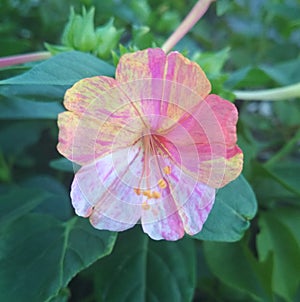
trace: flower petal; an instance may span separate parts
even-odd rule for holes
[[[197,204],[195,200],[191,200],[180,212],[176,212],[168,217],[157,222],[150,223],[146,224],[142,224],[144,232],[148,234],[152,239],[157,240],[165,239],[166,240],[175,241],[182,238],[184,236],[185,232],[190,235],[194,235],[200,232],[213,206],[213,203],[209,204],[204,208],[198,209]]]
[[[182,158],[194,158],[194,161],[186,161],[182,163],[185,172],[189,173],[200,181],[212,187],[217,188],[222,187],[234,179],[241,173],[243,162],[243,156],[242,152],[236,145],[237,138],[236,133],[237,111],[234,105],[227,101],[215,95],[210,95],[202,102],[197,106],[193,108],[193,113],[187,112],[178,123],[175,127],[171,128],[166,134],[167,141],[161,143],[166,147],[172,155],[175,162],[177,162]],[[195,147],[199,156],[195,158]]]
[[[142,211],[142,223],[144,231],[152,238],[157,240],[161,239],[174,240],[180,239],[186,232],[191,235],[198,233],[201,229],[212,207],[215,197],[215,189],[196,181],[196,180],[183,172],[177,165],[173,165],[169,159],[165,158],[161,158],[161,166],[167,165],[168,169],[168,173],[164,176],[167,186],[162,192],[162,198],[153,203],[149,203],[149,209]]]
[[[79,115],[85,112],[88,107],[94,102],[99,102],[103,101],[100,97],[101,95],[106,93],[117,86],[117,81],[112,78],[104,76],[94,76],[96,77],[85,78],[75,83],[71,88],[67,90],[64,99],[64,106],[70,111],[76,112]],[[116,106],[117,108],[124,103],[122,98],[116,98],[115,103],[109,104],[111,103],[106,104],[109,106],[113,106],[112,111],[114,111]]]
[[[202,98],[206,97],[209,93],[211,89],[211,85],[203,71],[197,63],[193,62],[186,58],[178,52],[172,52],[167,55],[164,53],[162,49],[156,48],[152,49],[151,48],[144,50],[131,53],[125,54],[121,57],[116,70],[116,80],[121,83],[129,82],[144,79],[160,79],[172,82],[175,82],[192,90]],[[168,98],[170,99],[170,94]]]
[[[104,77],[96,77],[82,80],[75,84],[72,88],[68,90],[65,96],[65,106],[74,113],[69,112],[60,114],[58,118],[58,124],[60,129],[58,150],[67,158],[81,165],[87,164],[102,156],[121,148],[125,148],[129,146],[140,137],[144,122],[139,113],[134,107],[129,99],[117,85],[114,80]]]
[[[134,226],[141,216],[141,204],[139,199],[133,189],[141,173],[141,168],[142,155],[141,148],[136,147],[130,149],[118,151],[108,155],[89,165],[82,167],[76,174],[72,186],[71,194],[72,202],[77,215],[86,217],[90,215],[90,220],[94,227],[101,229],[106,229],[114,231],[121,231]]]
[[[126,92],[131,98],[142,115],[146,115],[146,118],[150,123],[152,129],[167,128],[181,117],[185,110],[189,110],[207,96],[211,89],[210,83],[201,68],[196,63],[192,62],[177,52],[172,52],[167,57],[161,49],[149,49],[123,55],[120,60],[116,72],[116,78],[120,83],[122,90]],[[160,116],[169,117],[169,122],[159,120]]]
[[[181,54],[177,52],[171,52],[167,57],[166,67],[165,65],[164,79],[171,82],[175,82],[191,90],[196,94],[201,97],[198,99],[203,99],[210,93],[211,89],[211,85],[205,74],[201,68],[197,63],[193,62],[186,58]],[[165,91],[164,98],[171,100],[176,98],[176,91]],[[179,98],[184,100],[184,94]]]
[[[145,79],[163,79],[166,59],[166,55],[162,49],[158,48],[153,49],[149,48],[148,49],[131,53],[124,54],[120,59],[117,67],[115,76],[117,81],[121,83],[125,83],[138,80]]]

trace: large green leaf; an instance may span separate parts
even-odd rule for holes
[[[284,218],[281,218],[281,211],[270,212],[261,214],[259,220],[260,232],[257,238],[257,247],[260,261],[264,261],[270,253],[274,255],[274,272],[272,278],[272,283],[273,291],[282,297],[287,301],[293,301],[295,295],[300,285],[300,252],[299,229],[300,224],[299,221],[299,210],[283,209],[284,214]]]
[[[77,273],[111,252],[116,238],[116,234],[108,231],[100,231],[93,228],[86,219],[82,219],[75,217],[67,222],[63,223],[47,215],[35,214],[29,214],[0,229],[0,301],[19,302],[35,302],[48,301],[59,293],[60,289],[65,287],[69,282]]]
[[[2,98],[0,97],[0,119],[4,120],[17,119],[57,119],[58,113],[63,112],[64,108],[60,103],[54,102],[49,103],[43,102],[37,102],[28,100],[24,101],[23,99]]]
[[[28,188],[23,188],[12,186],[1,196],[0,209],[0,227],[19,218],[36,208],[40,204],[49,198],[50,194],[48,192],[35,188],[36,189]]]
[[[267,86],[271,84],[287,85],[296,83],[300,81],[300,77],[298,71],[300,67],[300,60],[298,57],[297,59],[277,64],[274,66],[270,66],[263,64],[256,66],[249,66],[232,73],[230,77],[227,82],[228,87],[237,87],[258,86],[265,85]]]
[[[28,121],[21,120],[23,121],[19,121],[12,123],[6,123],[0,131],[0,148],[1,152],[10,156],[10,157],[20,155],[27,148],[32,145],[38,142],[39,138],[40,138],[42,133],[45,129],[50,127],[51,124],[47,121],[36,121],[32,120]]]
[[[114,67],[103,61],[89,54],[76,51],[72,51],[57,55],[44,62],[37,65],[27,72],[21,75],[15,77],[0,81],[0,95],[10,98],[19,99],[27,99],[37,101],[58,101],[62,99],[66,89],[82,78],[100,75],[113,76],[114,74]]]
[[[74,212],[71,206],[71,202],[69,190],[56,179],[48,175],[37,175],[23,181],[21,185],[27,189],[38,189],[50,196],[43,202],[39,204],[34,210],[36,212],[43,213],[54,216],[56,218],[63,221],[70,219],[73,215]],[[20,202],[19,206],[22,204]]]
[[[71,218],[73,214],[71,207],[71,201],[69,195],[69,193],[63,185],[54,178],[47,175],[39,175],[27,179],[19,185],[3,186],[3,192],[0,192],[1,196],[0,207],[0,226],[11,222],[31,212],[36,212],[51,215],[58,219],[63,221]]]
[[[99,301],[119,302],[130,301],[130,302],[157,301],[187,302],[192,300],[195,287],[195,273],[196,269],[195,256],[195,248],[193,240],[186,238],[177,242],[157,241],[151,240],[147,235],[142,233],[139,227],[119,235],[115,249],[111,255],[101,260],[96,267],[93,267],[95,275],[96,300]]]
[[[248,294],[251,299],[247,299],[247,301],[258,301],[265,302],[272,301],[271,283],[272,269],[272,257],[268,257],[263,263],[258,262],[247,247],[243,242],[231,243],[226,243],[204,242],[204,253],[208,264],[213,274],[217,276],[222,282],[229,286]]]
[[[257,209],[257,203],[255,195],[252,189],[244,177],[241,174],[237,179],[218,191],[216,197],[214,206],[206,222],[205,223],[202,231],[193,237],[194,238],[203,240],[231,242],[240,240],[250,225],[250,220],[255,216]]]

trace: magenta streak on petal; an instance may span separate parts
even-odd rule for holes
[[[162,57],[158,57],[157,59],[156,52],[157,54],[157,49],[149,49],[148,52],[148,59],[149,57],[148,63],[149,69],[151,73],[152,78],[158,78],[162,79],[163,77],[165,62],[165,56],[164,59],[163,63],[162,61]]]

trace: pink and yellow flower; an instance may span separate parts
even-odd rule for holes
[[[153,239],[176,240],[184,236],[185,232],[191,235],[200,232],[214,203],[216,189],[222,187],[237,177],[242,171],[243,154],[236,144],[236,125],[238,114],[234,105],[216,95],[210,95],[211,85],[201,68],[176,51],[167,55],[159,48],[140,51],[122,56],[117,67],[115,78],[100,76],[84,79],[78,82],[66,92],[64,104],[68,111],[61,113],[58,120],[59,130],[59,140],[58,149],[65,157],[81,166],[75,175],[71,191],[72,202],[77,214],[84,217],[88,217],[95,228],[116,231],[122,231],[132,227],[140,221],[144,231]]]

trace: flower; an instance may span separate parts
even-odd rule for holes
[[[81,80],[66,92],[64,104],[68,111],[61,113],[58,118],[59,132],[58,151],[70,160],[82,166],[75,175],[71,190],[72,203],[78,216],[88,217],[95,228],[116,231],[122,231],[132,227],[140,221],[144,231],[153,239],[176,240],[184,236],[185,232],[191,235],[200,232],[214,203],[216,189],[225,185],[234,179],[242,172],[243,154],[236,144],[236,125],[238,114],[234,105],[216,95],[210,94],[211,85],[200,67],[177,52],[172,52],[167,55],[159,47],[122,55],[116,70],[115,79],[103,76],[98,76]]]

